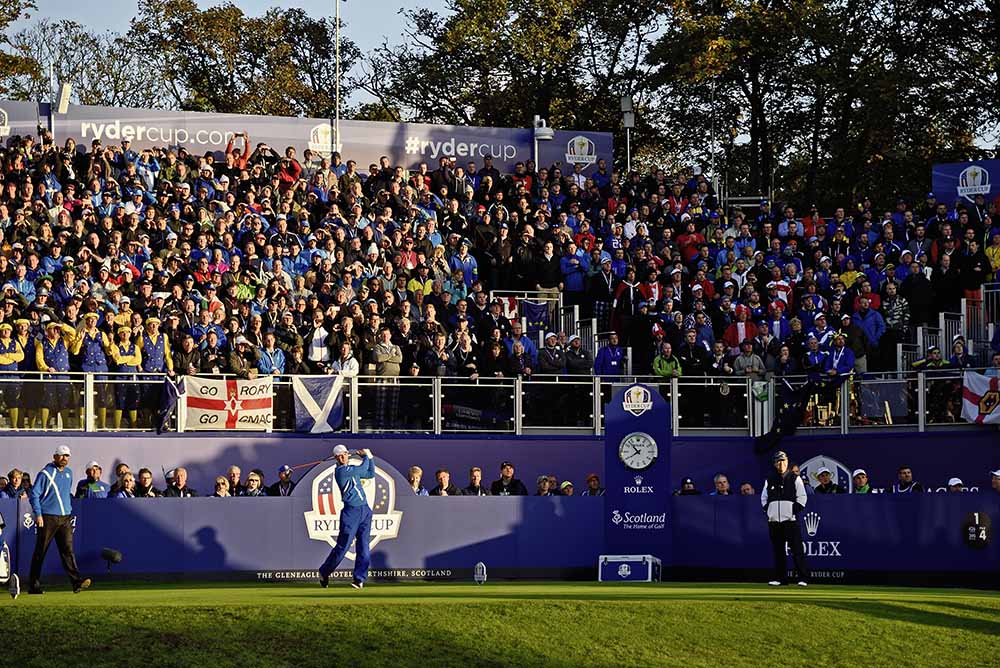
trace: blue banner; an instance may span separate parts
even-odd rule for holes
[[[1000,196],[1000,188],[995,181],[1000,180],[1000,160],[982,160],[973,162],[934,164],[932,170],[932,188],[938,203],[945,203],[951,211],[961,202],[970,207],[975,201],[975,195],[983,194],[987,204]]]

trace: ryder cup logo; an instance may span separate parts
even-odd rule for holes
[[[633,386],[625,391],[623,401],[623,409],[636,417],[640,416],[644,413],[652,408],[652,400],[649,390],[641,386]]]
[[[5,109],[0,108],[0,138],[4,138],[10,135],[11,129],[9,125],[9,119],[8,114]]]
[[[329,467],[314,478],[312,485],[312,510],[305,512],[304,517],[310,539],[325,542],[334,548],[339,532],[339,513],[343,506],[340,490],[334,477],[336,465]],[[394,481],[390,475],[376,466],[374,479],[362,479],[362,486],[373,513],[369,545],[372,549],[382,540],[395,539],[398,535],[402,512],[394,509],[395,495]],[[355,465],[363,463],[359,458],[352,457],[349,463]],[[354,559],[355,555],[353,548],[345,555],[350,559]]]
[[[821,520],[821,516],[813,511],[805,515],[804,521],[808,535],[811,537],[817,534],[819,525]]]
[[[323,158],[329,158],[335,149],[333,145],[333,131],[329,123],[323,123],[313,127],[311,131],[308,146],[312,152],[320,154]]]
[[[566,161],[571,164],[581,164],[585,167],[594,164],[597,159],[596,147],[593,141],[583,135],[579,135],[572,138],[567,144],[567,152],[565,155]]]
[[[631,574],[631,567],[627,564],[621,564],[618,569],[618,575],[622,578],[628,578]]]
[[[959,176],[957,190],[958,195],[972,202],[977,194],[989,195],[991,189],[989,172],[981,166],[973,165],[964,169]]]

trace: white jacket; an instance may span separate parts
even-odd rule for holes
[[[778,499],[768,502],[768,479],[765,479],[761,496],[762,507],[766,509],[768,521],[773,522],[793,521],[796,519],[795,512],[795,503],[804,508],[807,502],[807,497],[804,484],[800,476],[795,476],[795,502],[783,499]]]

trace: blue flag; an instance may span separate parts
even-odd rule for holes
[[[339,429],[344,419],[343,388],[346,378],[340,374],[328,376],[292,376],[296,428],[296,432],[311,433],[328,433]]]
[[[155,433],[160,434],[169,430],[173,416],[175,415],[180,395],[184,394],[184,387],[183,378],[179,378],[175,383],[170,377],[164,377],[164,385],[161,397],[161,404]]]
[[[542,302],[525,300],[521,300],[522,315],[526,318],[526,332],[532,332],[545,331],[549,329],[549,310],[546,302]]]

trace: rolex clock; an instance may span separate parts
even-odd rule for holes
[[[658,448],[655,440],[648,434],[641,432],[632,432],[623,438],[619,444],[618,453],[619,459],[626,468],[637,471],[648,469],[656,462],[658,455]]]

